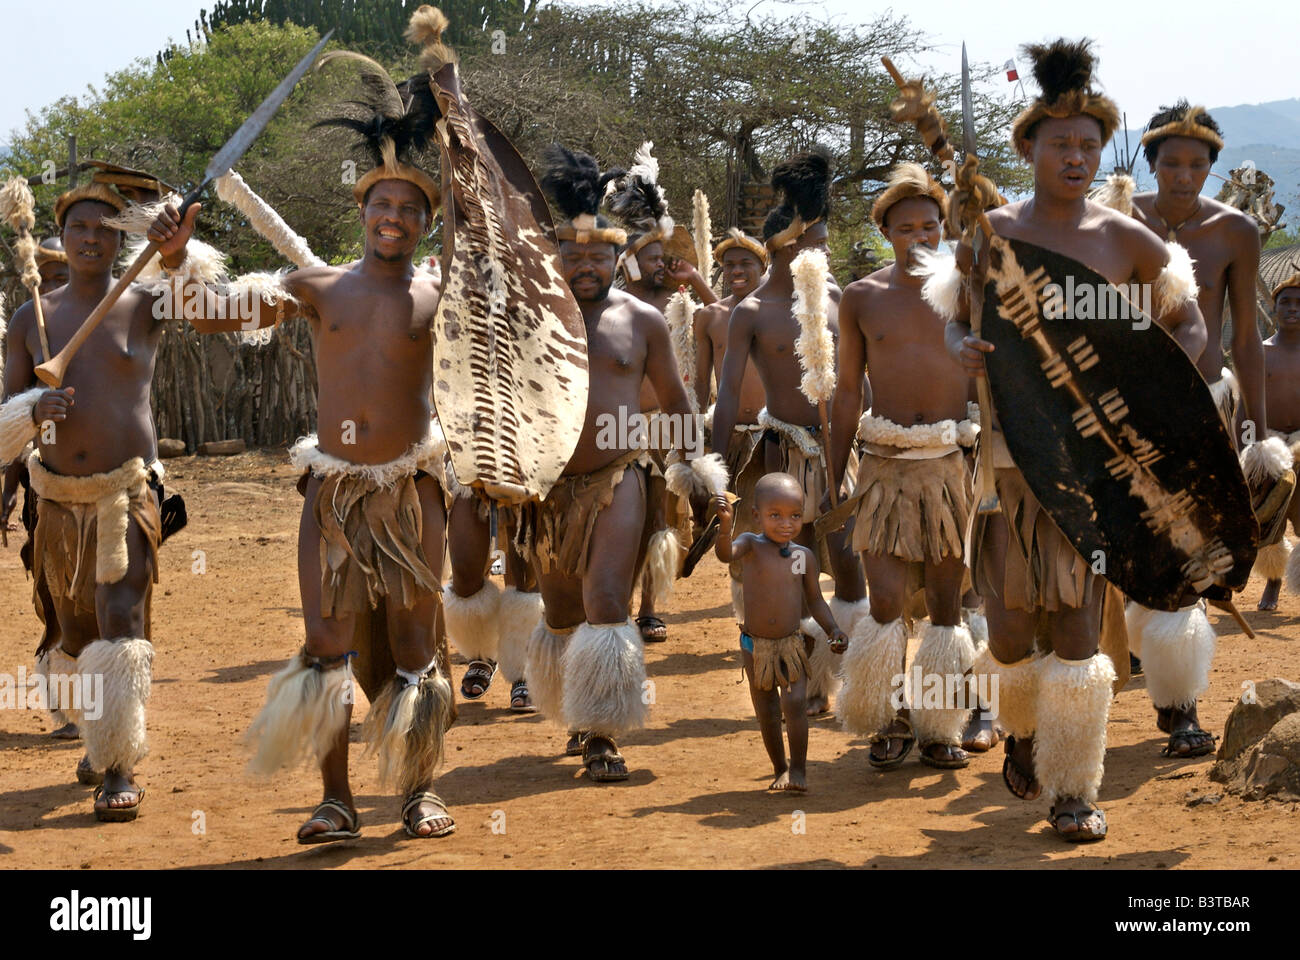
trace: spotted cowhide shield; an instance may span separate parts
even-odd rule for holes
[[[509,141],[465,100],[455,64],[446,64],[433,75],[432,87],[443,116],[439,122],[444,218],[443,291],[434,322],[434,402],[447,439],[455,476],[462,485],[479,487],[493,499],[514,503],[546,497],[576,448],[584,424],[589,385],[585,327],[578,305],[561,274],[552,221],[538,185]]]
[[[1137,308],[1148,305],[1139,289],[1129,288],[1132,302],[1093,270],[1068,257],[1025,242],[994,237],[990,245],[981,335],[996,346],[986,360],[993,401],[1009,452],[1035,496],[1083,558],[1131,598],[1154,609],[1176,610],[1186,590],[1217,596],[1244,587],[1257,549],[1258,529],[1239,462],[1202,376],[1171,335]]]

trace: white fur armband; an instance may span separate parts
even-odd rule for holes
[[[693,490],[710,497],[722,495],[726,490],[729,478],[727,468],[721,454],[712,453],[686,461],[678,460],[669,464],[665,471],[665,479],[668,491],[679,497],[688,497]]]
[[[922,296],[932,309],[947,321],[953,321],[957,316],[964,277],[957,265],[955,256],[948,249],[932,250],[924,245],[918,245],[913,248],[917,261],[917,267],[911,271],[913,275],[923,277]]]
[[[186,257],[175,270],[164,267],[160,254],[156,254],[137,276],[137,282],[144,284],[151,293],[157,293],[173,282],[193,280],[200,283],[217,283],[226,277],[225,255],[215,248],[201,241],[191,238],[186,247]],[[146,239],[130,242],[127,252],[128,258],[133,261],[149,243]]]
[[[38,427],[33,418],[34,408],[47,387],[39,386],[13,396],[0,405],[0,467],[6,466],[18,457],[27,445],[37,435]]]
[[[1167,242],[1166,247],[1169,254],[1169,261],[1153,283],[1153,307],[1157,319],[1166,316],[1197,297],[1198,288],[1194,273],[1193,262],[1186,248],[1174,242]]]
[[[286,288],[283,281],[287,271],[270,273],[262,272],[243,275],[230,282],[227,289],[230,296],[239,298],[239,302],[251,304],[255,298],[268,305],[277,307],[276,325],[283,321],[285,304],[291,303],[296,306],[299,302]],[[238,331],[242,343],[264,346],[272,340],[274,327],[269,326],[256,329]]]

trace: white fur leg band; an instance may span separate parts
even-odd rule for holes
[[[1006,664],[999,661],[990,653],[989,660],[992,670],[991,684],[996,680],[996,704],[995,717],[1007,734],[1019,738],[1033,737],[1035,731],[1037,708],[1039,671],[1042,661],[1031,655],[1020,661]]]
[[[826,634],[813,618],[807,617],[800,622],[800,632],[812,639],[811,651],[807,658],[807,674],[806,695],[809,699],[817,697],[824,697],[828,699],[835,693],[839,685],[838,675],[842,656],[831,651]]]
[[[282,769],[291,769],[310,757],[320,763],[334,746],[347,723],[348,708],[353,701],[353,677],[349,660],[329,668],[319,659],[308,655],[303,648],[268,684],[266,702],[250,727],[245,739],[255,750],[248,769],[254,774],[271,775]]]
[[[80,726],[89,760],[96,770],[130,771],[147,753],[145,705],[150,695],[153,648],[149,641],[141,638],[123,638],[112,640],[95,640],[83,649],[78,659],[81,676],[91,678],[90,689],[103,692],[99,703],[84,702]]]
[[[464,598],[455,593],[450,582],[443,589],[443,604],[447,637],[460,653],[471,660],[498,660],[501,593],[495,582],[487,578],[478,592]]]
[[[1063,798],[1077,798],[1089,803],[1095,803],[1103,776],[1106,745],[1106,729],[1115,674],[1110,658],[1099,653],[1088,659],[1079,661],[1063,660],[1050,653],[1041,660],[1036,728],[1033,749],[1035,773],[1049,802],[1053,804]]]
[[[0,405],[0,468],[5,467],[19,456],[30,442],[37,436],[38,426],[33,419],[35,406],[47,388],[41,385],[13,396]]]
[[[513,683],[526,679],[526,646],[528,639],[539,624],[543,615],[543,606],[540,594],[520,591],[514,587],[507,587],[501,596],[500,603],[498,661],[500,670],[507,681]]]
[[[445,734],[451,722],[453,695],[449,680],[439,671],[436,659],[420,672],[397,671],[397,676],[378,694],[366,718],[363,734],[367,740],[367,754],[374,753],[378,756],[379,780],[382,787],[396,786],[399,795],[407,796],[428,788],[435,769],[442,758]]]
[[[645,724],[646,710],[644,699],[645,673],[642,642],[638,628],[629,619],[620,623],[604,624],[583,623],[575,631],[564,658],[563,715],[568,729],[588,731],[616,738]]]
[[[1147,690],[1156,708],[1190,708],[1208,688],[1210,670],[1216,646],[1216,634],[1200,604],[1171,612],[1148,610],[1131,603],[1126,615],[1130,631],[1130,644],[1137,637]]]
[[[563,722],[565,659],[567,647],[576,628],[553,629],[542,619],[537,624],[526,644],[526,678],[533,703],[541,714],[559,723]]]
[[[1286,574],[1293,547],[1291,541],[1285,535],[1277,543],[1261,548],[1257,554],[1253,568],[1253,572],[1267,580],[1280,581]]]
[[[66,654],[61,645],[56,645],[36,657],[36,674],[44,678],[46,704],[57,727],[69,723],[80,724],[85,689],[81,687],[78,660]]]
[[[885,728],[894,718],[901,703],[895,703],[896,679],[904,674],[907,634],[903,621],[899,618],[882,625],[869,613],[859,620],[850,637],[848,648],[842,659],[841,670],[844,681],[839,694],[837,712],[846,731],[858,734],[873,734]]]
[[[941,626],[926,622],[921,630],[921,642],[914,661],[913,674],[920,674],[921,689],[913,689],[912,723],[921,747],[936,743],[959,746],[972,704],[966,702],[967,674],[974,664],[976,653],[969,629],[965,625]]]

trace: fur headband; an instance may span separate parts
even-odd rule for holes
[[[1149,130],[1143,135],[1140,142],[1143,147],[1153,142],[1170,137],[1186,137],[1203,141],[1209,144],[1217,151],[1221,151],[1225,144],[1221,136],[1213,130],[1199,121],[1202,116],[1208,117],[1208,112],[1204,106],[1189,106],[1178,119]]]
[[[1022,49],[1033,62],[1032,70],[1041,92],[1031,105],[1016,118],[1012,130],[1012,144],[1019,152],[1021,140],[1027,137],[1038,122],[1048,117],[1059,119],[1079,115],[1092,116],[1100,124],[1103,144],[1109,141],[1120,122],[1119,109],[1113,100],[1093,90],[1092,79],[1096,59],[1091,52],[1091,41],[1086,39],[1073,43],[1059,39],[1047,45],[1028,45]]]
[[[878,228],[883,231],[886,217],[890,208],[903,200],[918,197],[926,197],[935,201],[939,206],[941,222],[947,215],[947,196],[943,188],[919,163],[901,163],[890,174],[888,187],[873,204],[871,215]]]

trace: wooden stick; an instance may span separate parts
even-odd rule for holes
[[[1231,600],[1221,600],[1207,599],[1208,604],[1222,611],[1228,612],[1233,617],[1248,639],[1255,639],[1255,633]]]
[[[839,502],[838,493],[838,486],[835,482],[831,462],[829,421],[825,400],[818,402],[818,407],[821,429],[820,443],[826,466],[826,473],[832,508],[837,507]]]
[[[42,361],[48,360],[51,356],[43,309],[40,297],[39,286],[31,288],[33,305],[42,353]]]
[[[981,438],[978,447],[978,471],[981,481],[981,486],[977,512],[981,514],[999,513],[1001,509],[999,498],[996,491],[993,454],[991,438],[993,432],[992,421],[993,409],[989,382],[986,374],[976,378],[978,404],[980,413]],[[981,338],[982,317],[984,294],[983,285],[975,277],[975,265],[973,261],[968,287],[969,320],[972,336]],[[980,228],[976,226],[972,231],[971,243],[974,256],[978,259],[978,253],[982,240]]]

